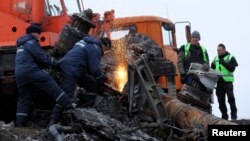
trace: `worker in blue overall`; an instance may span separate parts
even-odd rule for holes
[[[15,72],[16,82],[18,89],[18,99],[16,115],[16,127],[22,127],[27,126],[32,98],[32,94],[34,93],[34,90],[38,90],[47,95],[51,97],[56,103],[53,110],[52,115],[57,114],[56,111],[61,111],[67,107],[71,107],[72,105],[71,100],[68,96],[57,83],[54,79],[49,76],[43,69],[48,68],[55,67],[56,63],[48,54],[47,55],[41,47],[38,41],[38,37],[41,32],[41,27],[32,23],[26,30],[26,35],[22,36],[17,41],[17,48],[15,62]]]

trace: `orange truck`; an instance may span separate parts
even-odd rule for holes
[[[60,32],[64,26],[70,22],[70,18],[66,12],[66,9],[64,1],[56,0],[57,1],[47,0],[1,0],[2,4],[0,6],[0,52],[0,61],[1,59],[0,68],[0,76],[1,80],[0,87],[0,95],[12,95],[16,93],[16,89],[13,88],[13,84],[15,81],[15,77],[14,73],[15,63],[16,41],[19,37],[25,34],[25,30],[31,23],[35,23],[41,25],[43,31],[40,36],[39,40],[42,47],[46,49],[53,47],[55,43],[58,39]],[[58,11],[54,9],[59,8]]]
[[[65,25],[72,24],[72,13],[68,13],[70,9],[79,10],[76,12],[80,12],[84,10],[83,4],[83,0],[1,0],[2,4],[0,6],[0,76],[0,112],[7,113],[13,117],[14,117],[17,97],[17,89],[15,83],[15,64],[16,40],[21,36],[25,34],[25,30],[32,22],[41,25],[43,32],[40,34],[39,41],[41,45],[45,50],[49,50],[55,47],[56,42],[59,40],[61,32]],[[173,22],[165,18],[153,16],[141,16],[133,17],[115,18],[113,9],[104,13],[104,20],[100,20],[100,14],[94,14],[92,20],[96,27],[96,29],[84,31],[97,36],[103,36],[105,34],[112,39],[112,33],[125,29],[130,32],[134,32],[146,35],[155,41],[162,49],[165,57],[175,65],[176,72],[174,81],[177,92],[181,89],[182,85],[179,80],[177,65],[177,46],[175,30],[175,26]],[[168,81],[166,76],[157,77],[157,82],[164,90],[168,91]],[[0,117],[0,120],[6,120],[10,119],[9,116]],[[72,6],[67,8],[66,6]],[[190,35],[190,33],[186,35]]]
[[[17,98],[17,89],[15,83],[15,64],[16,44],[16,40],[21,36],[25,34],[25,30],[31,23],[40,24],[43,32],[40,34],[39,39],[40,45],[46,50],[50,49],[54,47],[56,41],[59,39],[61,30],[66,26],[64,25],[70,24],[71,22],[72,13],[68,13],[71,11],[67,11],[66,5],[70,4],[70,8],[75,10],[77,12],[83,11],[83,4],[81,0],[16,0],[1,0],[0,11],[0,76],[0,112],[8,114],[1,114],[0,120],[6,120],[10,119],[9,115],[14,118]]]

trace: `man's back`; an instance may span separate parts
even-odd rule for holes
[[[88,36],[76,43],[74,47],[58,62],[61,67],[63,70],[64,71],[72,73],[77,76],[79,76],[82,72],[82,70],[86,70],[90,72],[90,73],[94,73],[99,67],[101,61],[102,51],[100,45],[101,47],[101,41],[100,41],[93,37],[89,36]]]
[[[53,65],[53,61],[49,55],[44,52],[40,46],[36,37],[32,34],[28,34],[24,36],[19,38],[17,42],[17,50],[15,64],[15,72],[17,84],[19,86],[27,83],[40,78],[40,74],[39,71],[42,71],[43,68],[51,67],[49,66]]]

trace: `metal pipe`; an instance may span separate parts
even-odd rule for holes
[[[195,127],[196,124],[202,125],[203,129],[205,129],[207,132],[208,125],[237,125],[237,124],[220,118],[191,106],[184,103],[183,103],[177,99],[166,95],[163,95],[163,99],[165,106],[166,109],[169,116],[172,121],[183,129],[187,129],[191,127]]]
[[[41,24],[44,18],[44,11],[43,13],[44,9],[45,1],[43,0],[36,0],[32,2],[32,16],[31,14],[32,18],[32,22],[37,24]]]

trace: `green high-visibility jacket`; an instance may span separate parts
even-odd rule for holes
[[[203,56],[203,60],[206,64],[208,60],[206,54],[207,51],[206,48],[200,45],[201,49],[202,47]],[[185,57],[185,59],[189,51],[190,47],[191,44],[189,43],[187,44],[186,44],[184,49],[185,51],[185,55],[184,53]]]
[[[215,65],[215,69],[216,71],[221,73],[222,77],[223,78],[225,82],[232,82],[234,81],[234,77],[233,72],[231,72],[225,67],[224,66],[224,65],[219,63],[219,58],[220,57],[216,56],[213,61],[213,62]],[[229,54],[230,55],[227,55],[223,58],[225,61],[227,63],[231,61],[231,59],[233,56]]]

